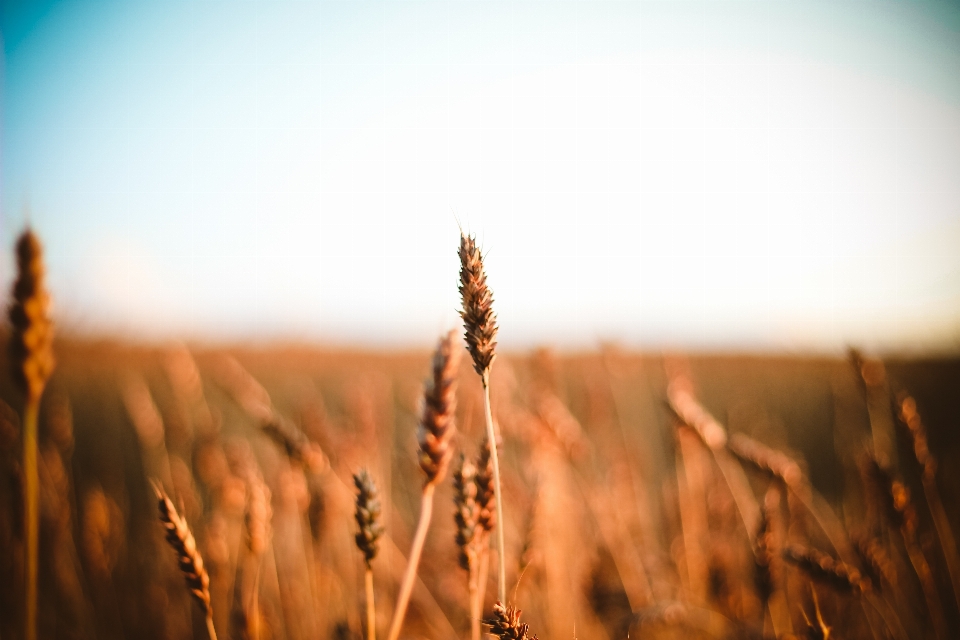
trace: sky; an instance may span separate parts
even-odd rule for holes
[[[483,249],[504,346],[673,348],[837,351],[851,344],[884,350],[957,351],[960,334],[960,3],[764,1],[654,2],[301,1],[237,2],[10,0],[2,8],[3,62],[0,198],[0,284],[7,290],[14,275],[10,247],[27,220],[44,240],[58,323],[63,331],[146,339],[297,340],[376,347],[425,346],[458,322],[458,230],[475,233]]]

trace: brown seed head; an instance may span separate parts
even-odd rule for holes
[[[355,516],[359,529],[355,537],[356,544],[363,553],[368,568],[378,551],[378,539],[384,533],[384,528],[380,521],[381,507],[378,489],[372,477],[366,469],[362,469],[353,476],[355,485],[358,491]]]
[[[538,640],[536,635],[529,635],[529,625],[520,622],[521,610],[511,606],[505,606],[499,601],[494,605],[492,618],[484,622],[491,627],[491,634],[502,640]]]
[[[159,485],[155,485],[155,490],[158,500],[159,514],[160,520],[166,531],[166,539],[177,554],[180,569],[193,596],[197,600],[207,617],[212,617],[212,612],[209,588],[209,577],[205,569],[194,538],[185,520],[179,516],[172,502]]]
[[[936,459],[929,449],[926,428],[921,419],[915,399],[905,392],[901,392],[898,396],[896,409],[899,419],[908,429],[913,443],[915,458],[921,466],[926,480],[933,480],[936,474],[937,464]]]
[[[21,234],[16,246],[18,273],[13,289],[13,302],[9,309],[9,316],[12,326],[12,331],[9,348],[14,378],[30,398],[38,399],[55,366],[52,346],[53,338],[53,324],[49,317],[50,307],[50,297],[45,286],[45,273],[40,242],[32,230],[28,229]]]
[[[432,363],[432,374],[425,387],[418,436],[420,464],[427,476],[426,484],[439,482],[445,473],[453,452],[452,441],[455,431],[456,384],[461,350],[455,334],[452,330],[439,341]]]
[[[465,460],[462,454],[453,475],[455,511],[454,516],[457,529],[456,540],[459,550],[459,563],[462,568],[469,571],[475,556],[473,547],[477,531],[477,505],[476,501],[477,489],[475,482],[476,474],[476,467],[470,462]]]
[[[261,556],[269,544],[271,533],[272,508],[271,503],[271,492],[258,471],[250,474],[247,480],[247,489],[248,497],[245,518],[247,545],[250,552],[255,556]]]
[[[841,591],[856,593],[870,590],[871,586],[869,581],[863,578],[859,570],[852,566],[837,560],[829,555],[815,549],[804,547],[795,543],[784,547],[782,554],[785,559],[799,568],[813,580],[833,587]]]
[[[461,264],[459,289],[462,299],[462,307],[461,316],[464,322],[466,342],[474,363],[474,368],[481,377],[488,371],[495,358],[496,336],[497,330],[496,317],[492,309],[493,297],[487,283],[480,250],[476,245],[474,236],[461,234],[459,253]]]
[[[478,526],[485,532],[490,533],[496,524],[496,510],[493,467],[489,441],[485,437],[481,444],[480,451],[476,465],[476,474],[475,478],[476,490],[477,518]]]

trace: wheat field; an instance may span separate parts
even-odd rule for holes
[[[594,353],[560,354],[548,351],[500,356],[491,386],[494,415],[501,434],[508,597],[539,637],[805,637],[807,617],[816,624],[813,594],[832,637],[954,637],[960,620],[943,549],[938,539],[909,432],[845,359],[643,355],[610,348]],[[383,534],[373,566],[379,633],[385,634],[416,521],[422,479],[416,456],[419,399],[430,361],[428,353],[339,352],[301,346],[254,349],[127,345],[63,339],[55,345],[59,365],[44,395],[40,416],[40,547],[38,636],[53,638],[204,638],[204,616],[186,588],[156,512],[151,480],[161,481],[192,528],[209,574],[213,620],[220,637],[245,637],[250,609],[239,588],[252,571],[244,535],[251,465],[268,488],[271,509],[269,541],[259,560],[257,624],[260,638],[359,638],[364,632],[364,558],[355,545],[353,473],[365,466],[381,488]],[[778,554],[768,554],[774,591],[764,613],[756,580],[755,531],[747,533],[717,460],[690,426],[682,424],[667,403],[670,375],[691,379],[698,399],[730,434],[743,434],[792,456],[813,489],[818,510],[830,509],[850,541],[863,536],[874,542],[884,574],[848,548],[864,583],[862,592],[807,573]],[[452,483],[449,477],[437,487],[435,511],[404,626],[403,637],[470,637],[468,575],[459,565]],[[935,478],[952,531],[958,528],[957,438],[959,363],[953,360],[889,360],[885,385],[909,388],[930,431],[930,450],[940,459]],[[3,397],[2,578],[0,638],[21,637],[23,551],[18,474],[19,393],[4,379]],[[871,420],[894,430],[898,471],[916,508],[916,544],[927,561],[942,619],[934,617],[898,526],[862,482],[858,463],[871,437]],[[774,514],[775,545],[818,549],[840,561],[827,536],[782,481],[745,463],[739,463],[755,503]],[[461,362],[455,445],[469,460],[476,457],[484,429],[482,387],[465,359]],[[257,413],[262,391],[303,449],[281,447]],[[490,571],[483,611],[489,618],[497,587]]]

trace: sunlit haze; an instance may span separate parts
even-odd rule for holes
[[[300,340],[375,346],[422,346],[457,322],[458,226],[475,233],[484,250],[504,345],[590,347],[608,341],[641,348],[667,347],[837,350],[850,343],[886,349],[950,349],[960,344],[960,7],[943,3],[857,2],[84,2],[3,3],[2,286],[12,281],[11,244],[27,218],[43,238],[59,325],[79,332],[149,338]]]

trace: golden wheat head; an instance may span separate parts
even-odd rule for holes
[[[455,539],[459,550],[458,560],[461,567],[469,572],[474,556],[473,545],[477,530],[477,504],[476,500],[477,490],[475,482],[476,468],[471,462],[465,460],[462,454],[454,471],[453,476],[455,511],[454,516],[457,531]]]
[[[490,442],[486,438],[482,441],[476,465],[476,472],[475,479],[476,489],[477,523],[484,532],[491,532],[496,524],[496,512],[494,478]]]
[[[198,602],[208,618],[212,618],[212,613],[208,574],[205,569],[193,535],[186,522],[178,513],[172,502],[159,485],[154,486],[158,502],[160,520],[166,531],[166,540],[177,554],[179,567],[193,596]]]
[[[378,489],[372,477],[366,469],[362,469],[352,476],[358,492],[356,500],[356,506],[355,517],[359,530],[355,537],[356,546],[363,552],[368,568],[378,552],[378,541],[385,529],[380,521],[381,507]]]
[[[481,252],[476,245],[474,236],[461,234],[459,254],[461,264],[459,289],[462,299],[462,316],[465,329],[465,338],[477,373],[482,376],[488,371],[495,358],[496,336],[497,330],[496,317],[492,310],[493,296],[487,284]]]
[[[442,480],[453,453],[453,438],[455,431],[456,386],[460,355],[460,346],[456,338],[455,332],[451,331],[439,341],[433,360],[431,377],[426,383],[418,432],[419,454],[419,462],[427,477],[426,484],[434,484]]]
[[[498,600],[493,609],[493,617],[484,622],[491,627],[491,634],[502,640],[538,640],[536,635],[529,635],[529,625],[520,622],[521,610],[511,606],[506,606]]]
[[[39,398],[55,364],[52,347],[53,337],[53,325],[49,317],[50,307],[50,297],[45,286],[45,271],[42,254],[42,248],[38,237],[28,228],[20,236],[16,245],[18,273],[13,289],[13,302],[9,310],[12,332],[9,349],[14,378],[31,399]]]

